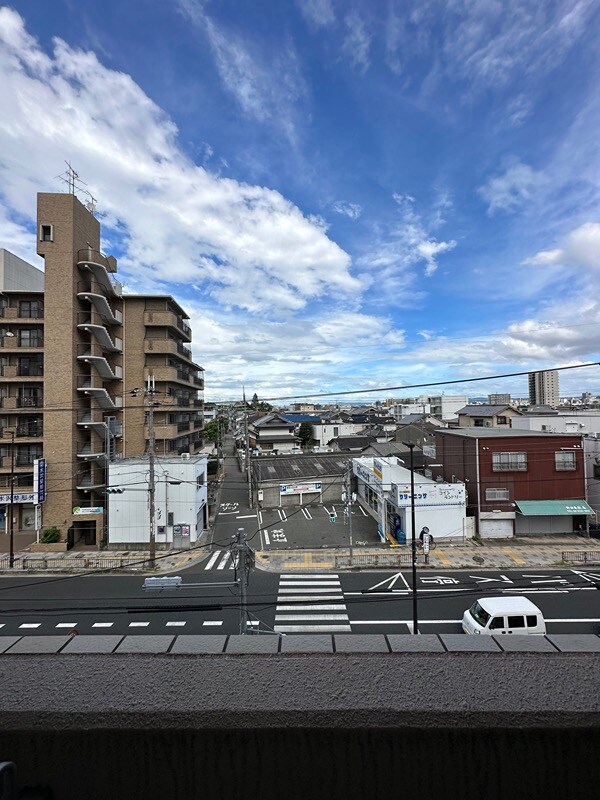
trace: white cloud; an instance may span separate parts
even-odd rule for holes
[[[324,27],[331,26],[335,21],[335,15],[332,0],[297,0],[298,5],[303,15],[307,21],[316,27]]]
[[[176,126],[170,118],[148,98],[130,76],[105,68],[92,53],[80,51],[57,39],[49,56],[25,30],[21,16],[6,7],[0,10],[0,101],[4,122],[0,121],[0,172],[5,206],[28,221],[32,219],[36,191],[54,189],[47,181],[69,157],[89,185],[98,202],[107,235],[123,244],[124,252],[119,262],[132,289],[160,287],[166,283],[201,284],[203,292],[226,306],[246,308],[256,313],[278,314],[303,308],[311,299],[333,293],[338,297],[356,296],[361,284],[349,274],[350,258],[324,231],[277,191],[218,177],[188,160],[178,145]],[[5,223],[0,230],[0,238],[13,235]]]
[[[516,162],[507,167],[505,171],[488,179],[487,183],[478,189],[478,193],[488,205],[488,215],[493,216],[497,211],[514,212],[531,199],[535,191],[544,181],[543,176],[524,163]]]
[[[204,4],[198,0],[178,0],[180,11],[204,32],[210,45],[221,81],[247,115],[260,122],[280,126],[290,141],[295,145],[296,139],[295,123],[298,116],[297,107],[306,96],[307,91],[296,54],[290,42],[286,41],[279,47],[274,47],[271,42],[267,55],[246,36],[238,35],[218,24],[206,12]]]
[[[360,67],[364,73],[369,66],[369,53],[372,37],[368,32],[364,20],[355,12],[351,12],[345,17],[344,21],[347,31],[342,47],[343,51],[349,59],[354,67]]]
[[[415,210],[415,198],[407,194],[394,193],[393,198],[399,208],[399,219],[381,234],[375,247],[357,261],[359,266],[368,267],[374,274],[374,279],[385,294],[387,302],[402,304],[416,299],[413,286],[415,279],[415,267],[421,263],[425,264],[424,276],[429,277],[438,269],[437,256],[453,249],[458,243],[454,240],[440,241],[432,235],[431,229],[442,223],[441,210],[450,207],[450,201],[441,194],[434,204],[431,220],[427,221],[422,214]]]
[[[563,247],[539,252],[524,262],[528,264],[543,265],[559,265],[579,267],[588,270],[600,271],[600,223],[590,222],[582,225],[568,235],[565,240]]]
[[[359,204],[342,201],[335,201],[332,205],[332,209],[337,213],[346,216],[352,220],[357,220],[360,216],[362,212],[362,208]]]

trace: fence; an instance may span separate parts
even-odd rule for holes
[[[352,560],[349,555],[343,556],[335,556],[335,564],[336,568],[349,567],[381,567],[408,566],[412,566],[412,553],[383,553],[370,555],[358,554],[353,555]],[[425,563],[423,554],[417,554],[417,563],[421,564]]]
[[[150,563],[139,559],[124,557],[115,557],[111,558],[87,556],[83,557],[66,557],[38,558],[26,557],[15,557],[13,570],[49,570],[101,570],[124,569],[141,570]],[[9,570],[9,555],[1,555],[0,560],[0,570]]]
[[[598,551],[562,551],[562,560],[565,562],[570,562],[586,564],[600,564],[600,550]]]

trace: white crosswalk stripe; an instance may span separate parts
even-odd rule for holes
[[[280,577],[275,616],[275,630],[282,633],[350,633],[351,629],[346,605],[338,576],[329,574],[291,575],[287,574]]]
[[[233,570],[235,567],[235,561],[231,557],[231,552],[227,551],[217,550],[211,555],[204,568],[205,571],[213,569],[222,570],[226,568]]]

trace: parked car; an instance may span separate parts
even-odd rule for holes
[[[492,635],[515,634],[535,634],[544,635],[546,631],[545,621],[541,610],[525,596],[501,596],[482,598],[478,600],[464,613],[462,623],[463,631],[468,634],[485,634]]]

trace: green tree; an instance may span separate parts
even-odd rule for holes
[[[216,444],[219,440],[220,436],[222,437],[227,430],[228,426],[228,422],[224,417],[219,417],[214,420],[211,420],[204,425],[203,432],[203,436],[204,440]]]
[[[299,428],[298,435],[302,442],[302,446],[305,448],[309,445],[313,438],[313,431],[312,426],[310,422],[305,421],[301,423]]]
[[[251,402],[251,407],[257,410],[259,406],[259,402],[258,397],[256,391],[253,395]]]

